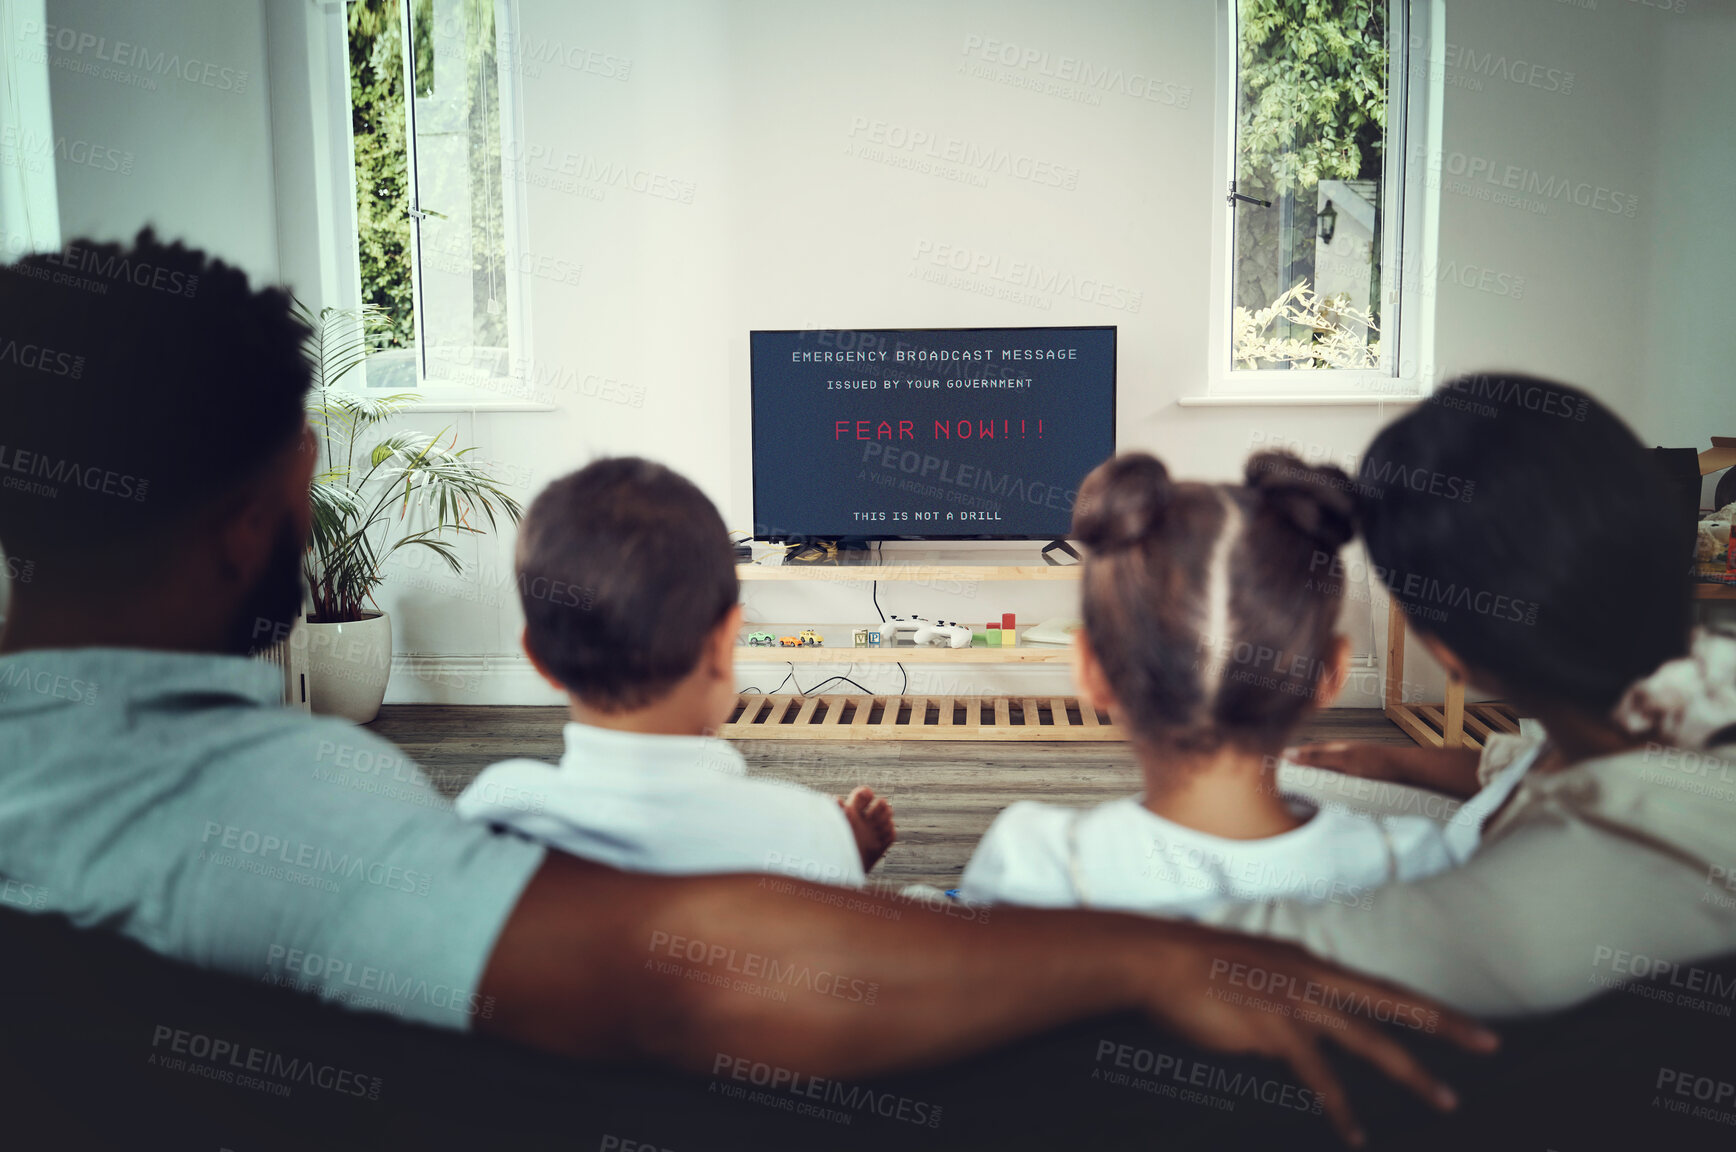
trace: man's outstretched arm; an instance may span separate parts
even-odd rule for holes
[[[552,853],[528,886],[502,933],[478,990],[496,1009],[478,1028],[559,1053],[588,1058],[648,1059],[692,1070],[711,1070],[719,1058],[746,1058],[824,1076],[866,1075],[956,1057],[1070,1020],[1120,1010],[1139,1009],[1179,1035],[1214,1050],[1263,1054],[1287,1061],[1348,1137],[1355,1129],[1341,1088],[1318,1048],[1327,1036],[1440,1106],[1452,1097],[1397,1041],[1369,1022],[1324,1006],[1333,1003],[1403,1004],[1407,1019],[1438,1018],[1438,1032],[1470,1048],[1490,1050],[1494,1038],[1469,1020],[1379,981],[1345,972],[1290,946],[1178,923],[1105,913],[995,908],[987,922],[970,923],[914,903],[769,876],[666,878],[626,874]],[[1322,990],[1307,1021],[1228,1003],[1229,973],[1253,971]],[[787,998],[770,999],[739,989],[741,983],[786,987]]]

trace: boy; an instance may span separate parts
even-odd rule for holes
[[[525,618],[524,648],[536,671],[569,696],[571,721],[564,728],[565,753],[558,767],[524,759],[503,761],[484,770],[456,801],[460,816],[501,825],[588,859],[631,871],[666,873],[781,872],[827,883],[856,886],[896,839],[892,808],[865,786],[838,800],[789,783],[747,778],[744,760],[731,745],[709,734],[728,719],[736,699],[734,652],[743,620],[733,550],[718,511],[695,485],[662,465],[638,458],[602,459],[549,485],[533,502],[520,527],[515,565]]]

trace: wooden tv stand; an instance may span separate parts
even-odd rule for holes
[[[742,693],[732,719],[720,730],[723,738],[861,741],[896,739],[982,740],[1119,741],[1125,738],[1108,713],[1096,711],[1073,696],[941,696],[917,694],[861,695],[827,694],[811,695]],[[838,561],[814,564],[746,563],[737,566],[743,581],[801,581],[868,584],[873,581],[1053,581],[1078,582],[1081,565],[1042,563],[1037,544],[1024,547],[976,551],[909,551],[887,557],[870,553],[841,553]],[[823,645],[794,648],[741,646],[736,658],[743,663],[794,664],[905,664],[967,666],[1023,664],[1072,665],[1073,647],[1032,645],[954,649],[922,646],[854,647],[851,628],[832,626]],[[756,622],[745,629],[792,636],[806,625]]]

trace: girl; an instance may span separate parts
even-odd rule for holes
[[[1172,482],[1162,462],[1135,452],[1109,460],[1086,478],[1075,514],[1074,535],[1089,547],[1082,584],[1084,627],[1078,637],[1077,680],[1087,703],[1109,710],[1127,730],[1144,776],[1144,793],[1084,811],[1028,801],[1012,805],[995,820],[967,867],[961,886],[965,899],[1043,906],[1081,905],[1195,918],[1222,904],[1285,897],[1359,907],[1379,885],[1441,872],[1471,850],[1424,816],[1378,817],[1313,804],[1278,787],[1276,768],[1287,739],[1308,712],[1331,701],[1346,677],[1347,640],[1334,632],[1341,602],[1332,560],[1354,532],[1351,480],[1337,468],[1309,466],[1283,453],[1261,453],[1249,461],[1242,486]]]

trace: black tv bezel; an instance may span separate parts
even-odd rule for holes
[[[1052,332],[1073,331],[1110,331],[1113,335],[1114,344],[1111,367],[1111,398],[1110,409],[1111,441],[1110,456],[1119,451],[1118,417],[1119,395],[1119,324],[1099,325],[1031,325],[946,327],[749,329],[749,424],[751,522],[756,530],[759,526],[758,503],[758,465],[753,455],[754,435],[754,415],[753,336],[757,334],[811,334],[823,331],[875,334],[892,333],[940,332],[954,333],[1038,331]],[[895,542],[1037,541],[1051,539],[1043,536],[992,534],[872,534],[836,536],[787,533],[765,536],[753,535],[749,539],[776,544],[799,544],[822,541],[850,544]]]

